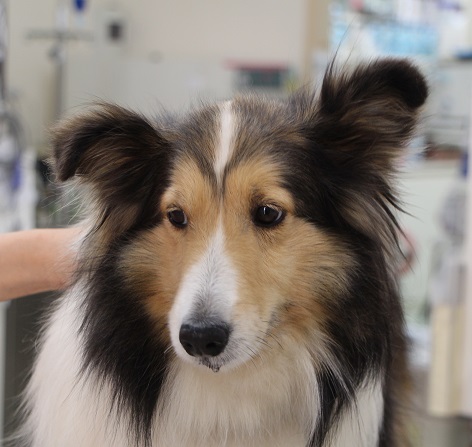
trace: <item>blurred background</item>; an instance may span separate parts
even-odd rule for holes
[[[282,98],[300,85],[317,85],[328,62],[337,51],[337,60],[348,64],[381,56],[409,57],[419,64],[429,79],[432,93],[422,119],[422,123],[401,164],[400,185],[407,213],[401,219],[405,234],[401,242],[406,257],[400,261],[399,276],[405,304],[411,348],[411,362],[415,379],[415,397],[411,410],[411,440],[414,447],[472,447],[472,323],[472,226],[468,224],[472,187],[467,175],[469,148],[471,144],[472,77],[472,0],[133,0],[0,0],[0,232],[42,227],[63,226],[73,222],[76,210],[69,204],[70,198],[60,199],[47,168],[48,128],[58,119],[101,97],[149,114],[164,108],[179,112],[202,99],[223,100],[240,91],[251,90]],[[9,434],[14,427],[14,416],[31,361],[40,315],[53,296],[45,294],[0,304],[0,434]]]

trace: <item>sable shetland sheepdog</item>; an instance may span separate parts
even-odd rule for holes
[[[396,244],[398,202],[391,182],[397,159],[414,130],[419,110],[428,96],[425,80],[416,68],[406,61],[378,60],[345,72],[329,67],[317,96],[302,90],[284,101],[242,96],[220,104],[203,106],[185,117],[150,120],[115,105],[101,104],[86,114],[68,120],[55,130],[53,140],[56,173],[60,182],[74,178],[86,195],[87,214],[78,253],[80,266],[75,281],[53,311],[46,327],[26,397],[25,444],[34,447],[405,447],[398,408],[407,380],[402,311],[392,267]]]

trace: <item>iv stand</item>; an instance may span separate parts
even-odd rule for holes
[[[55,99],[55,118],[56,120],[60,118],[64,110],[65,73],[67,58],[67,42],[72,41],[92,41],[93,37],[89,33],[78,31],[70,31],[62,29],[54,29],[52,30],[32,30],[27,35],[27,39],[40,40],[52,40],[53,42],[49,55],[53,62],[56,68]]]

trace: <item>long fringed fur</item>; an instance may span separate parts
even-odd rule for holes
[[[65,181],[73,178],[90,192],[90,213],[76,282],[67,299],[79,300],[80,306],[71,310],[67,302],[52,316],[29,392],[30,429],[48,431],[40,399],[48,385],[44,376],[53,339],[61,346],[57,336],[60,314],[75,321],[70,337],[78,347],[77,387],[93,384],[94,395],[108,410],[109,420],[102,422],[131,433],[129,440],[118,439],[124,445],[153,446],[170,414],[189,415],[174,402],[193,395],[179,393],[179,386],[187,387],[192,366],[181,361],[169,335],[169,321],[159,313],[172,306],[166,294],[175,285],[157,286],[151,280],[175,252],[177,270],[183,262],[177,255],[184,233],[175,233],[170,246],[158,256],[149,251],[150,240],[159,248],[165,245],[164,235],[152,240],[154,232],[169,224],[160,203],[174,187],[175,178],[180,168],[191,180],[188,195],[201,187],[224,196],[225,188],[218,189],[238,167],[257,166],[257,178],[266,174],[257,163],[265,159],[267,168],[277,173],[275,187],[286,191],[293,202],[289,220],[320,245],[319,271],[312,273],[313,300],[297,305],[297,296],[274,308],[267,333],[273,337],[260,343],[286,355],[283,365],[290,365],[288,348],[299,354],[305,373],[291,372],[301,394],[303,378],[310,381],[309,390],[318,390],[303,404],[315,407],[300,411],[300,427],[308,427],[304,447],[351,446],[343,437],[350,417],[361,417],[362,405],[370,405],[372,415],[368,432],[378,447],[403,447],[395,394],[400,394],[406,371],[403,313],[391,263],[399,229],[394,210],[400,207],[392,181],[397,159],[415,129],[419,108],[427,98],[427,85],[417,69],[407,61],[385,60],[366,64],[347,72],[338,72],[333,64],[328,69],[318,96],[302,90],[282,103],[242,97],[231,102],[231,111],[210,105],[182,120],[159,125],[115,105],[101,104],[90,114],[70,120],[55,130],[53,142],[58,180]],[[225,123],[219,125],[220,113],[227,113],[226,123],[237,122],[230,139],[233,154],[222,172],[223,181],[214,170],[218,140]],[[239,427],[238,423],[220,415],[222,421],[206,421],[219,433]],[[211,393],[211,383],[195,372],[198,397]],[[279,391],[289,403],[290,374],[273,375],[280,378]],[[282,330],[278,324],[292,309],[304,316]],[[261,250],[276,238],[267,230],[256,229]],[[276,361],[267,352],[252,361]],[[245,408],[234,408],[235,418],[243,419]],[[242,372],[226,372],[233,380],[241,380]],[[307,335],[303,343],[292,342],[301,333]],[[162,301],[157,312],[149,297]],[[270,370],[270,362],[253,372]],[[299,414],[293,407],[280,412]],[[53,376],[62,370],[51,365]],[[263,405],[254,394],[254,406]],[[202,409],[202,416],[211,414],[211,409]],[[255,205],[275,206],[264,201]],[[208,209],[216,209],[216,199]],[[206,244],[210,234],[201,238]]]

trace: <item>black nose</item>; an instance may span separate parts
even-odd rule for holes
[[[180,329],[179,339],[186,352],[192,356],[216,356],[222,353],[228,342],[229,336],[229,329],[228,325],[219,323],[217,324],[209,324],[193,323],[191,324],[183,324]]]

